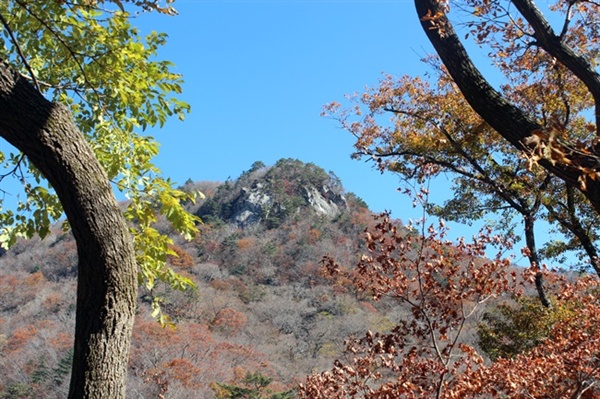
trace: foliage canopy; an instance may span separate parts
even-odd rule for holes
[[[543,304],[550,305],[550,298],[539,289],[543,273],[533,231],[535,221],[543,218],[568,238],[546,246],[545,254],[555,256],[576,248],[599,275],[596,223],[600,209],[600,152],[597,145],[600,132],[600,77],[598,73],[599,33],[597,26],[598,4],[590,1],[557,1],[542,12],[532,0],[458,0],[453,2],[414,0],[417,15],[440,60],[428,59],[435,72],[433,79],[386,77],[378,87],[353,98],[345,108],[334,102],[325,109],[356,137],[356,156],[372,156],[380,169],[398,173],[407,181],[420,183],[429,177],[450,174],[456,191],[446,203],[428,208],[433,214],[468,223],[491,213],[500,218],[501,238],[515,236],[509,218],[515,215],[524,221],[526,242],[524,252],[532,265],[519,281],[536,281]],[[330,371],[310,376],[300,390],[302,398],[474,398],[485,397],[538,398],[598,398],[598,276],[579,276],[568,283],[565,275],[545,273],[552,282],[555,309],[544,309],[522,300],[518,308],[500,307],[496,315],[489,313],[481,330],[482,344],[494,360],[489,363],[460,335],[472,314],[468,311],[488,298],[505,293],[522,295],[515,285],[493,286],[504,281],[485,267],[472,269],[473,262],[459,262],[466,247],[459,241],[456,252],[441,252],[437,241],[428,241],[437,234],[436,227],[422,228],[418,246],[386,220],[367,232],[368,250],[352,273],[331,260],[325,261],[330,273],[351,275],[354,285],[377,298],[384,295],[409,303],[415,311],[390,331],[367,332],[363,338],[347,340],[345,354]],[[470,38],[485,50],[500,74],[495,88],[474,65],[463,43]],[[488,232],[474,238],[476,246],[499,237]],[[406,248],[412,245],[423,252],[412,257]],[[463,28],[464,38],[459,37],[455,25]],[[449,275],[454,269],[461,278]]]
[[[153,226],[158,214],[164,215],[180,233],[189,239],[195,234],[197,218],[187,213],[180,203],[194,198],[195,193],[185,193],[174,188],[172,182],[162,177],[159,170],[153,163],[153,158],[158,152],[158,144],[154,138],[143,133],[148,127],[162,127],[172,115],[182,120],[191,107],[177,98],[181,91],[182,77],[172,71],[172,63],[158,59],[157,51],[166,43],[166,34],[153,31],[144,35],[131,24],[133,18],[149,10],[174,15],[174,9],[155,0],[139,1],[96,1],[82,0],[73,2],[14,0],[0,4],[0,22],[3,28],[0,38],[0,55],[25,77],[49,100],[66,105],[72,114],[77,126],[86,138],[115,188],[128,199],[124,211],[134,238],[141,281],[150,290],[157,279],[182,288],[191,284],[189,280],[179,276],[165,267],[170,239],[158,233]],[[13,196],[17,199],[16,208],[4,206],[0,213],[1,234],[0,240],[4,246],[11,246],[18,237],[44,236],[48,234],[50,225],[62,216],[62,207],[55,193],[25,156],[15,150],[0,153],[4,173],[1,178],[16,177],[24,194],[7,189],[4,197]]]
[[[447,176],[452,182],[452,196],[441,203],[427,205],[431,213],[444,219],[467,223],[493,216],[497,228],[516,239],[525,234],[530,262],[538,264],[545,259],[564,260],[567,253],[573,250],[578,257],[573,266],[580,268],[590,267],[599,273],[596,229],[598,214],[588,197],[590,191],[586,182],[594,172],[575,170],[570,177],[539,165],[576,165],[576,161],[563,154],[578,153],[595,156],[597,125],[591,115],[596,105],[592,88],[572,66],[548,49],[541,39],[540,27],[522,17],[510,1],[485,2],[465,1],[450,4],[451,11],[466,29],[465,39],[473,38],[478,46],[488,49],[492,64],[499,72],[500,89],[492,98],[501,98],[534,122],[535,130],[523,131],[520,146],[505,138],[509,117],[500,115],[501,107],[495,107],[498,121],[494,122],[492,110],[485,114],[475,106],[485,98],[483,91],[474,99],[456,79],[460,67],[450,63],[450,57],[426,57],[424,61],[431,69],[425,77],[402,76],[398,79],[386,74],[377,87],[352,96],[345,105],[335,102],[325,107],[324,113],[338,120],[344,128],[356,137],[355,157],[372,157],[379,169],[394,172],[413,185],[431,177]],[[581,52],[581,58],[595,68],[597,49],[596,32],[589,30],[595,7],[589,3],[556,2],[548,11],[561,30],[559,38],[565,46]],[[450,20],[443,5],[431,1],[424,9],[435,3],[440,10],[422,19],[429,36],[441,36],[443,42],[450,34]],[[548,242],[541,249],[537,248],[533,234],[536,220],[547,222],[560,239]],[[523,1],[531,8],[535,7],[530,1]],[[435,24],[444,19],[443,27]],[[525,228],[521,230],[517,225],[522,222]]]

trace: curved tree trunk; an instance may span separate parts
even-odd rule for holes
[[[67,216],[77,243],[79,261],[78,276],[76,323],[73,364],[69,398],[124,398],[128,356],[137,295],[137,271],[131,237],[104,171],[65,107],[49,102],[5,62],[0,60],[0,135],[26,155],[31,162],[46,177],[57,193]]]
[[[461,42],[446,15],[445,2],[438,0],[414,0],[415,7],[423,29],[449,73],[467,101],[476,112],[503,137],[519,150],[529,155],[536,150],[529,140],[534,133],[543,128],[521,110],[506,100],[498,91],[494,89],[475,66]],[[600,171],[600,159],[598,155],[579,151],[566,143],[559,148],[564,154],[565,161],[551,159],[542,159],[538,161],[540,165],[569,184],[580,189],[588,199],[596,211],[600,213],[600,180],[596,180],[595,174],[587,171]],[[524,13],[536,31],[536,38],[552,38],[541,42],[543,47],[581,78],[593,95],[600,97],[600,78],[597,73],[587,71],[577,74],[587,66],[580,57],[571,57],[572,53],[566,50],[562,44],[558,50],[555,35],[551,32],[543,32],[544,25],[535,21],[536,12]],[[535,7],[530,0],[512,0],[519,10]],[[543,46],[545,42],[550,42],[553,46]]]

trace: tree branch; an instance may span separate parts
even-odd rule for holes
[[[561,40],[563,33],[559,36],[555,34],[551,26],[537,7],[531,0],[511,0],[515,6],[532,27],[534,31],[534,36],[537,42],[536,44],[558,60],[576,75],[586,86],[594,98],[596,105],[596,110],[595,115],[596,119],[597,135],[600,135],[600,76],[585,57],[576,54],[574,50],[568,46]]]
[[[498,91],[494,89],[474,65],[447,17],[445,9],[438,0],[414,0],[415,6],[425,32],[445,66],[465,98],[474,110],[495,130],[515,147],[530,157],[534,156],[541,150],[548,150],[549,156],[536,157],[535,162],[573,186],[580,188],[595,209],[600,213],[600,179],[596,181],[596,174],[600,169],[600,158],[595,154],[578,148],[563,141],[552,140],[543,137],[543,128],[513,104],[509,103]],[[542,138],[536,137],[537,132]]]

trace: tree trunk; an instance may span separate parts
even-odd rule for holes
[[[526,245],[529,251],[528,257],[531,267],[536,271],[535,280],[535,284],[539,299],[543,306],[547,308],[551,308],[551,304],[545,293],[543,275],[541,271],[541,265],[537,251],[534,230],[534,223],[535,219],[532,214],[523,214],[524,218]]]
[[[509,102],[496,90],[488,82],[474,65],[447,17],[443,2],[436,0],[414,0],[417,13],[425,32],[440,58],[468,103],[487,123],[514,146],[528,155],[535,151],[534,146],[528,143],[534,132],[543,130],[541,126],[518,108]],[[600,213],[600,179],[596,181],[596,175],[588,171],[600,171],[600,160],[597,155],[581,151],[563,142],[559,148],[564,154],[565,161],[550,159],[541,159],[537,162],[543,167],[569,184],[580,189],[588,199],[596,211]],[[594,80],[590,78],[585,83],[590,83]],[[518,3],[529,3],[523,0]]]
[[[106,175],[85,139],[74,123],[71,115],[65,107],[48,101],[6,63],[0,60],[0,135],[25,154],[34,166],[45,176],[56,191],[67,216],[76,240],[79,260],[74,355],[69,398],[124,398],[129,348],[137,296],[137,270],[131,237]]]

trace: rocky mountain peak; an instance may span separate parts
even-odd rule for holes
[[[233,223],[242,228],[262,224],[269,228],[276,227],[289,217],[312,211],[329,218],[339,215],[347,206],[343,188],[340,181],[332,172],[328,173],[313,164],[290,159],[282,159],[270,168],[257,161],[248,172],[244,172],[235,182],[227,182],[220,186],[214,196],[206,201],[197,214],[204,219],[217,217],[225,221]]]

